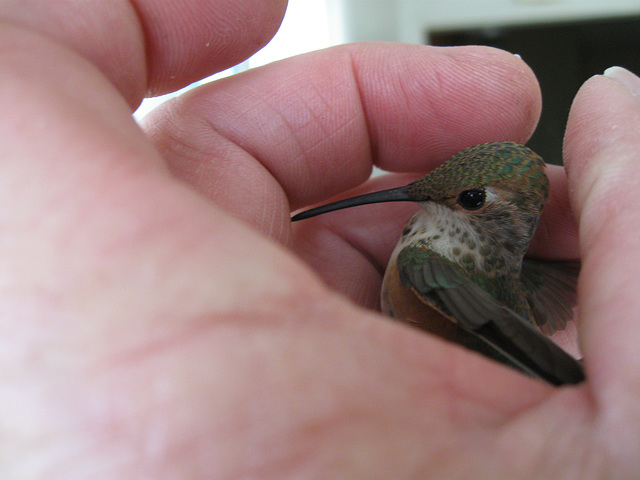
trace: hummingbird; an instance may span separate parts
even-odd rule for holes
[[[292,216],[293,222],[340,209],[372,203],[406,201],[417,203],[421,207],[408,221],[388,263],[381,288],[381,310],[397,320],[406,322],[554,385],[579,383],[585,379],[582,363],[553,342],[548,336],[564,328],[573,317],[573,307],[576,301],[576,286],[580,265],[577,261],[553,262],[524,258],[549,192],[549,183],[542,158],[525,146],[511,142],[493,142],[474,146],[460,151],[428,174],[408,185],[357,196],[307,210]]]

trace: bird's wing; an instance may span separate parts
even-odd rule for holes
[[[580,362],[573,358],[530,324],[469,279],[457,265],[423,247],[410,246],[401,250],[397,258],[400,280],[406,288],[410,288],[426,303],[435,307],[446,315],[456,320],[459,326],[473,333],[528,372],[553,384],[578,383],[585,378]]]
[[[545,334],[550,335],[559,330],[564,330],[568,322],[573,319],[573,308],[576,304],[576,287],[581,263],[576,261],[556,262],[544,262],[526,258],[523,262],[521,280],[531,309],[533,320]]]

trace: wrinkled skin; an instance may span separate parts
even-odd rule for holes
[[[586,81],[573,104],[565,141],[566,170],[551,169],[553,193],[531,251],[543,258],[582,258],[578,333],[589,381],[576,387],[553,388],[374,313],[382,271],[411,205],[377,205],[328,215],[291,228],[290,211],[340,194],[365,182],[373,162],[396,174],[363,185],[343,196],[405,183],[408,172],[425,172],[463,147],[489,141],[527,141],[537,122],[541,101],[534,75],[518,57],[488,48],[436,48],[389,44],[346,45],[297,57],[199,88],[150,114],[141,130],[130,115],[146,93],[168,92],[242,60],[266,43],[277,29],[285,8],[285,0],[151,0],[96,2],[16,0],[0,3],[0,227],[0,366],[0,469],[2,478],[74,479],[79,478],[398,478],[635,478],[640,468],[640,268],[638,203],[640,103],[619,80],[601,76]]]

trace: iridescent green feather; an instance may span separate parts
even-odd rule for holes
[[[531,188],[522,190],[528,195],[536,197],[534,201],[538,201],[542,205],[548,196],[549,188],[548,180],[544,172],[545,164],[543,159],[526,147],[512,142],[480,144],[464,150],[453,156],[426,176],[409,185],[408,192],[414,195],[427,195],[435,199],[445,197],[450,193],[451,187],[455,186],[456,190],[476,188],[505,184],[527,182]]]

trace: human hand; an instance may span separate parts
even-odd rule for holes
[[[332,284],[363,306],[373,306],[385,257],[398,236],[397,206],[375,206],[290,230],[289,211],[363,183],[374,161],[392,171],[425,171],[468,144],[509,139],[524,142],[533,130],[541,106],[533,74],[514,56],[484,48],[439,49],[385,44],[351,45],[297,57],[199,88],[153,113],[145,122],[146,137],[130,117],[144,92],[167,92],[241,60],[270,37],[283,13],[284,3],[249,0],[83,4],[16,2],[2,5],[2,175],[2,345],[1,422],[4,475],[8,478],[410,478],[414,477],[537,478],[638,472],[634,339],[633,270],[612,277],[608,269],[633,263],[633,206],[632,175],[596,176],[633,162],[639,105],[615,80],[591,79],[577,98],[567,134],[570,198],[579,215],[582,237],[581,329],[589,381],[579,387],[554,389],[358,307],[324,285]],[[533,248],[541,256],[577,257],[576,232],[566,207],[567,185],[562,169],[551,170],[554,193]],[[617,135],[594,135],[612,124],[614,112]],[[403,178],[386,178],[360,188],[374,188]],[[316,268],[313,273],[290,249]],[[625,264],[610,258],[625,253]],[[604,217],[610,229],[597,230]]]

